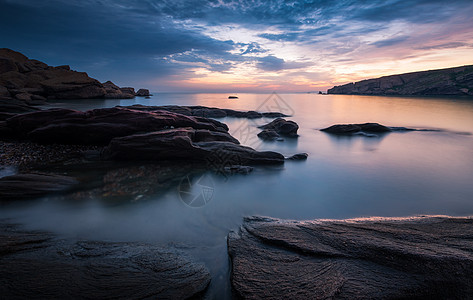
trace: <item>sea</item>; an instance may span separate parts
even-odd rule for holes
[[[251,110],[263,112],[273,111],[285,113],[299,125],[299,137],[265,143],[257,138],[258,126],[268,123],[273,119],[242,119],[226,117],[218,120],[229,125],[229,132],[243,144],[261,151],[276,151],[288,156],[298,153],[308,153],[308,159],[304,161],[288,161],[278,166],[256,166],[250,174],[230,174],[213,170],[186,171],[190,166],[168,167],[165,183],[160,176],[153,177],[164,166],[135,163],[131,165],[94,163],[87,167],[65,166],[55,169],[59,174],[73,175],[82,183],[70,194],[0,205],[0,218],[22,224],[28,229],[51,231],[62,237],[86,240],[117,241],[135,241],[176,248],[198,262],[204,263],[213,277],[206,298],[211,299],[231,299],[230,273],[231,265],[226,249],[226,238],[230,231],[239,229],[244,217],[255,215],[297,220],[338,219],[369,217],[405,217],[423,215],[473,216],[473,97],[403,97],[272,93],[264,94],[205,94],[154,93],[152,97],[126,100],[55,100],[42,108],[65,107],[80,110],[138,104],[149,105],[198,105],[247,111]],[[364,123],[374,122],[389,126],[414,128],[419,130],[375,135],[335,136],[319,130],[334,124]],[[228,95],[237,96],[239,99],[228,99]]]

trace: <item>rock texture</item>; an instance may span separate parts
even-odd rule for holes
[[[229,129],[225,124],[210,119],[195,117],[191,117],[165,111],[145,112],[116,107],[110,108],[96,109],[84,112],[67,109],[56,109],[46,110],[13,116],[4,122],[3,136],[27,139],[42,143],[108,145],[111,139],[139,133],[156,131],[173,127],[189,127],[197,129],[206,129],[218,132],[225,132]],[[2,134],[0,129],[0,139]]]
[[[42,104],[47,98],[52,99],[75,99],[98,98],[109,98],[124,99],[133,98],[135,94],[133,89],[127,88],[122,89],[110,82],[101,83],[95,79],[91,78],[84,72],[78,72],[71,70],[69,66],[61,66],[53,67],[39,61],[28,58],[22,54],[6,48],[0,48],[0,100],[9,100],[14,99],[19,100],[26,104],[31,105]],[[20,107],[17,112],[23,112]],[[0,103],[0,108],[3,108],[2,103]]]
[[[284,156],[278,153],[269,151],[264,152],[260,152],[248,147],[240,145],[238,141],[226,132],[214,132],[207,130],[188,128],[177,128],[142,134],[133,135],[120,138],[113,139],[103,152],[106,159],[121,160],[148,160],[152,161],[173,160],[178,160],[201,161],[206,163],[210,163],[215,159],[222,159],[221,164],[227,165],[268,164],[279,164],[284,162]]]
[[[253,119],[266,117],[269,118],[287,117],[288,116],[278,112],[264,112],[262,113],[254,111],[248,111],[246,112],[229,109],[224,109],[201,106],[176,106],[172,105],[166,106],[146,106],[137,104],[135,105],[125,107],[133,110],[150,111],[163,110],[177,113],[189,116],[197,116],[209,118],[222,118],[226,117],[243,118]]]
[[[282,118],[278,118],[265,125],[258,127],[264,130],[258,134],[258,137],[264,140],[274,140],[280,138],[281,136],[292,137],[296,137],[298,136],[297,132],[299,127],[297,123],[293,121],[288,121]]]
[[[334,87],[328,90],[328,94],[351,94],[374,95],[473,95],[473,65],[459,67],[410,73],[380,77],[381,78],[365,80]]]
[[[232,262],[232,285],[237,296],[244,299],[450,299],[470,299],[473,291],[473,218],[423,217],[400,220],[379,220],[313,221],[302,222],[253,217],[246,219],[240,231],[230,233],[228,237],[228,249]]]
[[[79,183],[72,177],[49,174],[35,173],[29,174],[19,174],[0,178],[0,201],[10,201],[24,199],[32,199],[54,193],[62,192],[66,191],[76,184]]]
[[[132,243],[111,243],[105,242],[60,240],[50,233],[23,230],[17,226],[3,223],[0,227],[0,292],[3,299],[163,299],[176,299],[201,298],[210,282],[210,274],[202,264],[194,263],[182,254],[171,249],[165,249],[146,244]]]

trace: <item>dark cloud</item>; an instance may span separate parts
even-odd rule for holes
[[[379,48],[384,47],[386,47],[398,44],[403,42],[407,40],[409,38],[406,36],[399,36],[401,37],[396,37],[388,39],[382,40],[375,42],[374,42],[369,45],[373,45]]]
[[[271,51],[264,42],[284,43],[313,47],[314,53],[325,51],[324,58],[350,54],[362,47],[361,37],[385,30],[398,21],[414,26],[421,24],[447,23],[454,18],[463,18],[464,27],[451,29],[458,31],[473,23],[473,2],[469,0],[388,0],[303,0],[299,1],[271,0],[85,0],[78,1],[60,0],[0,0],[0,46],[14,49],[53,65],[71,64],[73,68],[86,71],[102,80],[110,79],[120,81],[130,77],[135,81],[172,76],[190,78],[196,66],[216,72],[231,72],[240,62],[254,63],[259,70],[268,71],[303,68],[311,63],[306,61],[288,61]],[[399,32],[394,35],[367,45],[372,48],[386,48],[412,41],[412,48],[426,50],[462,47],[462,42],[432,42],[419,46],[405,33]],[[224,25],[230,27],[235,26],[258,32],[258,40],[241,42],[232,37],[226,40],[211,37],[205,32],[208,27]],[[337,59],[351,59],[344,56]]]

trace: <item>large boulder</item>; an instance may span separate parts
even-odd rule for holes
[[[28,231],[14,225],[2,223],[0,228],[0,293],[3,299],[73,299],[77,298],[88,299],[196,299],[203,296],[211,280],[210,273],[203,264],[195,262],[183,252],[170,248],[162,248],[147,244],[137,243],[118,243],[95,241],[80,241],[61,239],[49,232]]]
[[[7,127],[14,131],[18,138],[30,139],[42,143],[84,144],[107,145],[112,138],[166,129],[172,127],[189,127],[197,129],[206,129],[211,131],[222,132],[228,131],[228,126],[215,120],[203,118],[191,117],[165,111],[145,112],[116,107],[91,110],[84,112],[67,109],[56,109],[46,110],[14,116],[6,121]]]
[[[240,230],[230,233],[228,237],[228,251],[232,262],[231,275],[232,287],[238,298],[247,299],[452,299],[470,299],[473,291],[473,218],[424,217],[401,220],[390,220],[306,221],[290,221],[267,218],[254,217],[245,219],[244,223]]]
[[[0,57],[0,74],[1,74],[12,71],[18,71],[18,68],[14,61],[8,58]]]
[[[278,164],[284,162],[284,156],[278,153],[272,152],[259,152],[249,147],[239,145],[238,141],[226,132],[215,132],[190,128],[177,128],[142,134],[134,135],[113,139],[103,152],[105,158],[117,160],[147,160],[151,161],[174,160],[180,160],[199,161],[209,163],[217,156],[222,159],[221,163],[225,165],[270,164]]]

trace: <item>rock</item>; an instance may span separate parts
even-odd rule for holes
[[[86,112],[82,112],[68,109],[53,109],[18,115],[7,120],[7,126],[16,133],[17,138],[28,139],[42,143],[106,145],[115,137],[121,137],[138,133],[151,132],[173,127],[190,127],[196,129],[206,129],[213,132],[228,132],[228,127],[224,124],[210,119],[195,117],[191,117],[165,111],[145,112],[116,107],[91,110]]]
[[[228,166],[224,167],[224,170],[226,174],[235,175],[235,174],[239,174],[246,175],[250,173],[254,170],[254,168],[250,166],[232,165],[233,166]]]
[[[22,101],[30,101],[32,95],[28,93],[20,93],[15,95],[15,98]]]
[[[129,94],[135,96],[135,92],[134,88],[130,87],[122,87],[124,88],[120,88],[121,92],[125,94]]]
[[[271,140],[276,140],[281,137],[280,136],[275,130],[271,129],[265,129],[256,135],[258,136],[258,137],[264,140],[273,141]]]
[[[38,111],[38,109],[28,105],[24,102],[16,99],[0,99],[0,110],[1,112],[10,113],[18,113],[31,112]]]
[[[238,99],[238,97],[236,96],[228,96],[228,99]]]
[[[229,109],[223,109],[210,107],[200,106],[177,106],[173,105],[163,106],[146,106],[137,104],[130,106],[125,107],[136,110],[148,111],[163,110],[182,114],[190,116],[200,116],[210,118],[221,118],[225,117],[246,118],[250,119],[266,117],[269,118],[286,117],[288,116],[281,113],[275,112],[260,113],[255,111],[248,111],[246,112]]]
[[[60,77],[53,78],[41,82],[41,84],[49,95],[61,99],[76,99],[99,98],[105,96],[106,92],[102,85],[97,80],[90,78],[85,72],[72,72],[68,74]],[[68,72],[65,70],[59,70],[62,71]]]
[[[387,76],[356,82],[334,87],[328,90],[328,94],[354,94],[377,95],[469,95],[473,95],[473,65],[459,67],[426,71]]]
[[[135,97],[134,92],[133,94],[129,93],[130,92],[125,93],[117,86],[112,82],[108,81],[102,84],[104,86],[106,93],[104,97],[110,99],[130,99]]]
[[[0,97],[9,97],[11,96],[10,93],[6,87],[0,86]]]
[[[36,198],[53,193],[63,192],[69,189],[74,185],[78,183],[76,180],[70,177],[50,174],[35,173],[33,174],[19,174],[0,178],[0,201],[10,201],[24,199]]]
[[[299,154],[295,154],[285,159],[290,160],[306,160],[308,158],[308,154],[306,153],[297,153]]]
[[[392,132],[391,128],[385,126],[377,123],[364,123],[362,124],[341,124],[333,125],[327,128],[322,129],[320,130],[331,134],[344,135],[349,135],[356,134],[361,132],[368,133],[381,133]]]
[[[53,67],[46,64],[40,61],[28,58],[22,54],[3,47],[0,51],[0,85],[6,88],[13,94],[12,90],[21,90],[25,88],[29,88],[42,89],[37,93],[29,91],[32,94],[37,94],[52,99],[80,99],[101,98],[128,99],[134,97],[134,90],[130,91],[128,87],[122,90],[111,82],[107,82],[103,84],[94,79],[89,77],[87,73],[72,71],[68,65]]]
[[[267,130],[271,130],[275,132],[280,135],[291,137],[296,137],[298,136],[297,131],[299,127],[296,122],[292,121],[285,121],[287,120],[280,118],[278,118],[265,125],[258,127]],[[267,134],[262,132],[258,135],[259,137],[261,133],[263,137]]]
[[[210,164],[217,159],[222,159],[217,163],[226,165],[278,164],[283,163],[284,158],[281,154],[273,152],[259,152],[249,147],[239,145],[238,141],[226,132],[214,132],[207,130],[201,130],[190,128],[177,128],[142,134],[132,135],[113,139],[103,152],[104,159],[121,160],[138,160],[161,161],[171,160],[188,161],[197,161]]]
[[[14,61],[8,58],[0,57],[0,74],[12,71],[17,72],[18,70],[18,68]]]
[[[1,74],[0,75],[0,86],[3,86],[9,90],[12,89],[21,89],[25,87],[27,82],[27,76],[18,72],[12,71]]]
[[[142,97],[149,96],[150,96],[150,93],[148,89],[139,89],[136,94],[136,96]]]
[[[0,293],[4,299],[70,299],[74,298],[99,299],[185,299],[202,297],[210,282],[210,274],[203,264],[195,263],[183,253],[170,248],[162,248],[147,244],[137,243],[118,243],[95,241],[80,241],[60,239],[48,232],[26,231],[14,225],[2,223],[0,227],[0,264]]]
[[[232,261],[231,276],[232,286],[237,296],[244,299],[431,299],[461,299],[470,298],[473,293],[473,218],[428,217],[408,218],[404,220],[389,219],[379,220],[375,219],[339,221],[287,221],[268,218],[246,218],[239,232],[231,232],[228,237],[228,251]]]

